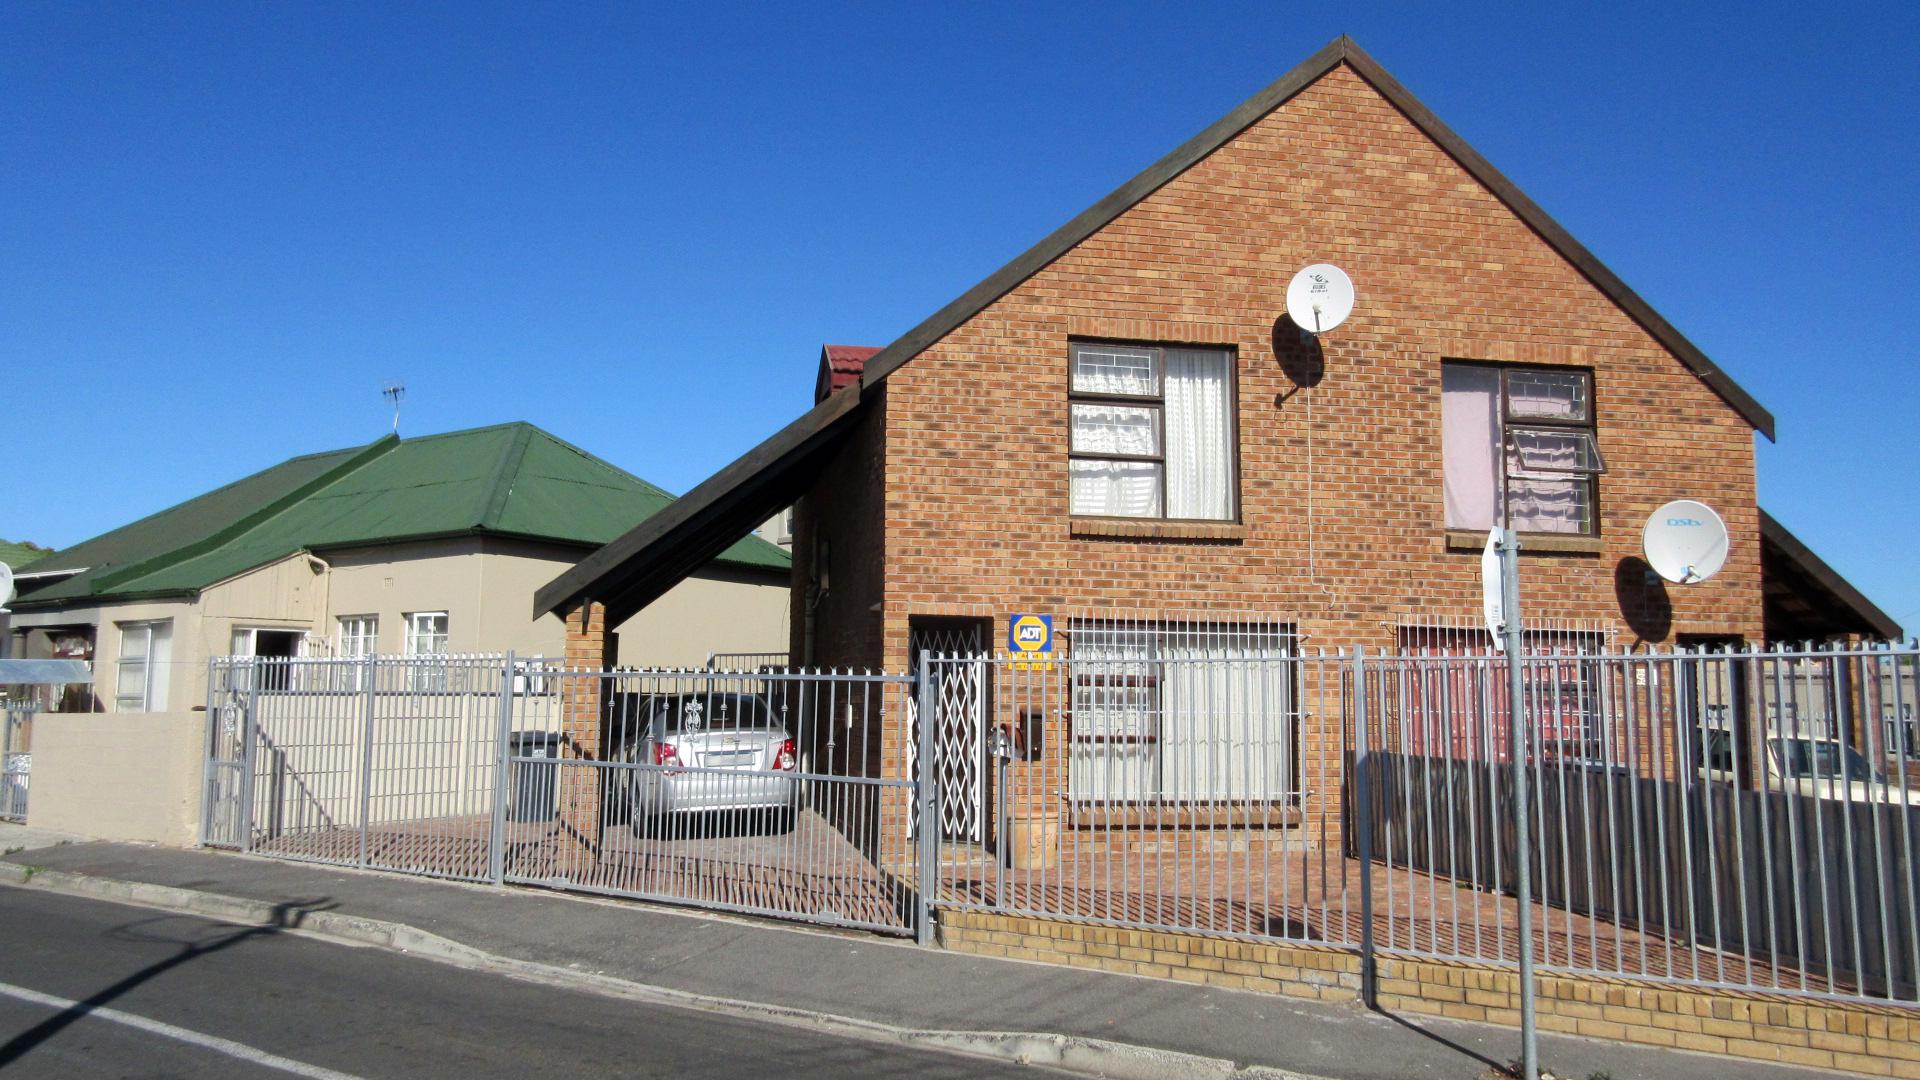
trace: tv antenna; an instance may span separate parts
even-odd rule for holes
[[[400,403],[405,395],[406,389],[404,385],[397,381],[389,381],[382,386],[381,394],[391,403],[393,410],[393,431],[397,436],[400,413]]]
[[[1316,336],[1340,325],[1351,313],[1356,298],[1351,280],[1344,271],[1328,262],[1306,266],[1294,276],[1287,289],[1287,307],[1290,318],[1303,330]]]
[[[1693,584],[1708,580],[1722,568],[1728,553],[1728,535],[1724,522],[1714,510],[1701,502],[1682,499],[1666,503],[1650,515],[1643,529],[1643,551],[1648,564],[1665,580],[1678,584]]]

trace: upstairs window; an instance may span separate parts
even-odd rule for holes
[[[1445,523],[1448,528],[1486,530],[1507,523],[1520,532],[1597,535],[1596,476],[1605,470],[1596,440],[1591,372],[1566,368],[1528,368],[1451,362],[1443,365],[1443,426]]]
[[[1235,513],[1235,438],[1233,426],[1233,354],[1229,349],[1076,343],[1071,345],[1071,513],[1077,516],[1231,521]]]

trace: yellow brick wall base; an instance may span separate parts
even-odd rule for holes
[[[1627,980],[1550,975],[1540,977],[1537,1004],[1541,1030],[1792,1064],[1920,1080],[1920,1009],[1829,1002],[1729,990],[1682,988]],[[1357,1001],[1360,991],[1359,955],[1345,949],[1234,940],[974,912],[941,911],[938,940],[950,950],[1331,1001]],[[1378,1000],[1383,1010],[1518,1026],[1519,977],[1511,970],[1478,965],[1381,957],[1378,964]]]

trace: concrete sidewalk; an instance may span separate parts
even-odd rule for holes
[[[607,980],[757,1008],[806,1011],[912,1031],[1044,1033],[1351,1080],[1421,1077],[1470,1078],[1517,1056],[1518,1032],[1485,1025],[1371,1013],[1363,1009],[1090,971],[953,954],[866,935],[816,930],[649,905],[335,869],[237,855],[106,843],[76,843],[14,850],[5,860],[36,871],[0,874],[0,880],[70,892],[120,889],[123,897],[160,906],[191,906],[201,913],[244,919],[247,901],[328,913],[329,924],[371,928],[352,937],[414,950],[459,964],[483,956],[564,969],[605,985]],[[1773,1080],[1833,1076],[1823,1072],[1542,1034],[1542,1065],[1562,1077],[1720,1078],[1734,1073]],[[0,852],[27,845],[14,826],[0,825]],[[1167,1075],[1166,1063],[1137,1072]],[[425,932],[411,936],[383,923]],[[136,885],[188,892],[140,891]]]

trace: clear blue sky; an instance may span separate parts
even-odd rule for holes
[[[7,411],[0,536],[64,546],[295,454],[371,441],[389,424],[380,383],[406,382],[403,432],[419,434],[525,418],[673,490],[685,490],[803,409],[822,341],[884,344],[1341,32],[1348,32],[1776,414],[1781,441],[1759,449],[1762,502],[1908,628],[1920,628],[1917,342],[1920,338],[1920,20],[1913,5],[1353,4],[706,6],[700,12],[536,5],[12,4],[0,8],[0,361]]]

